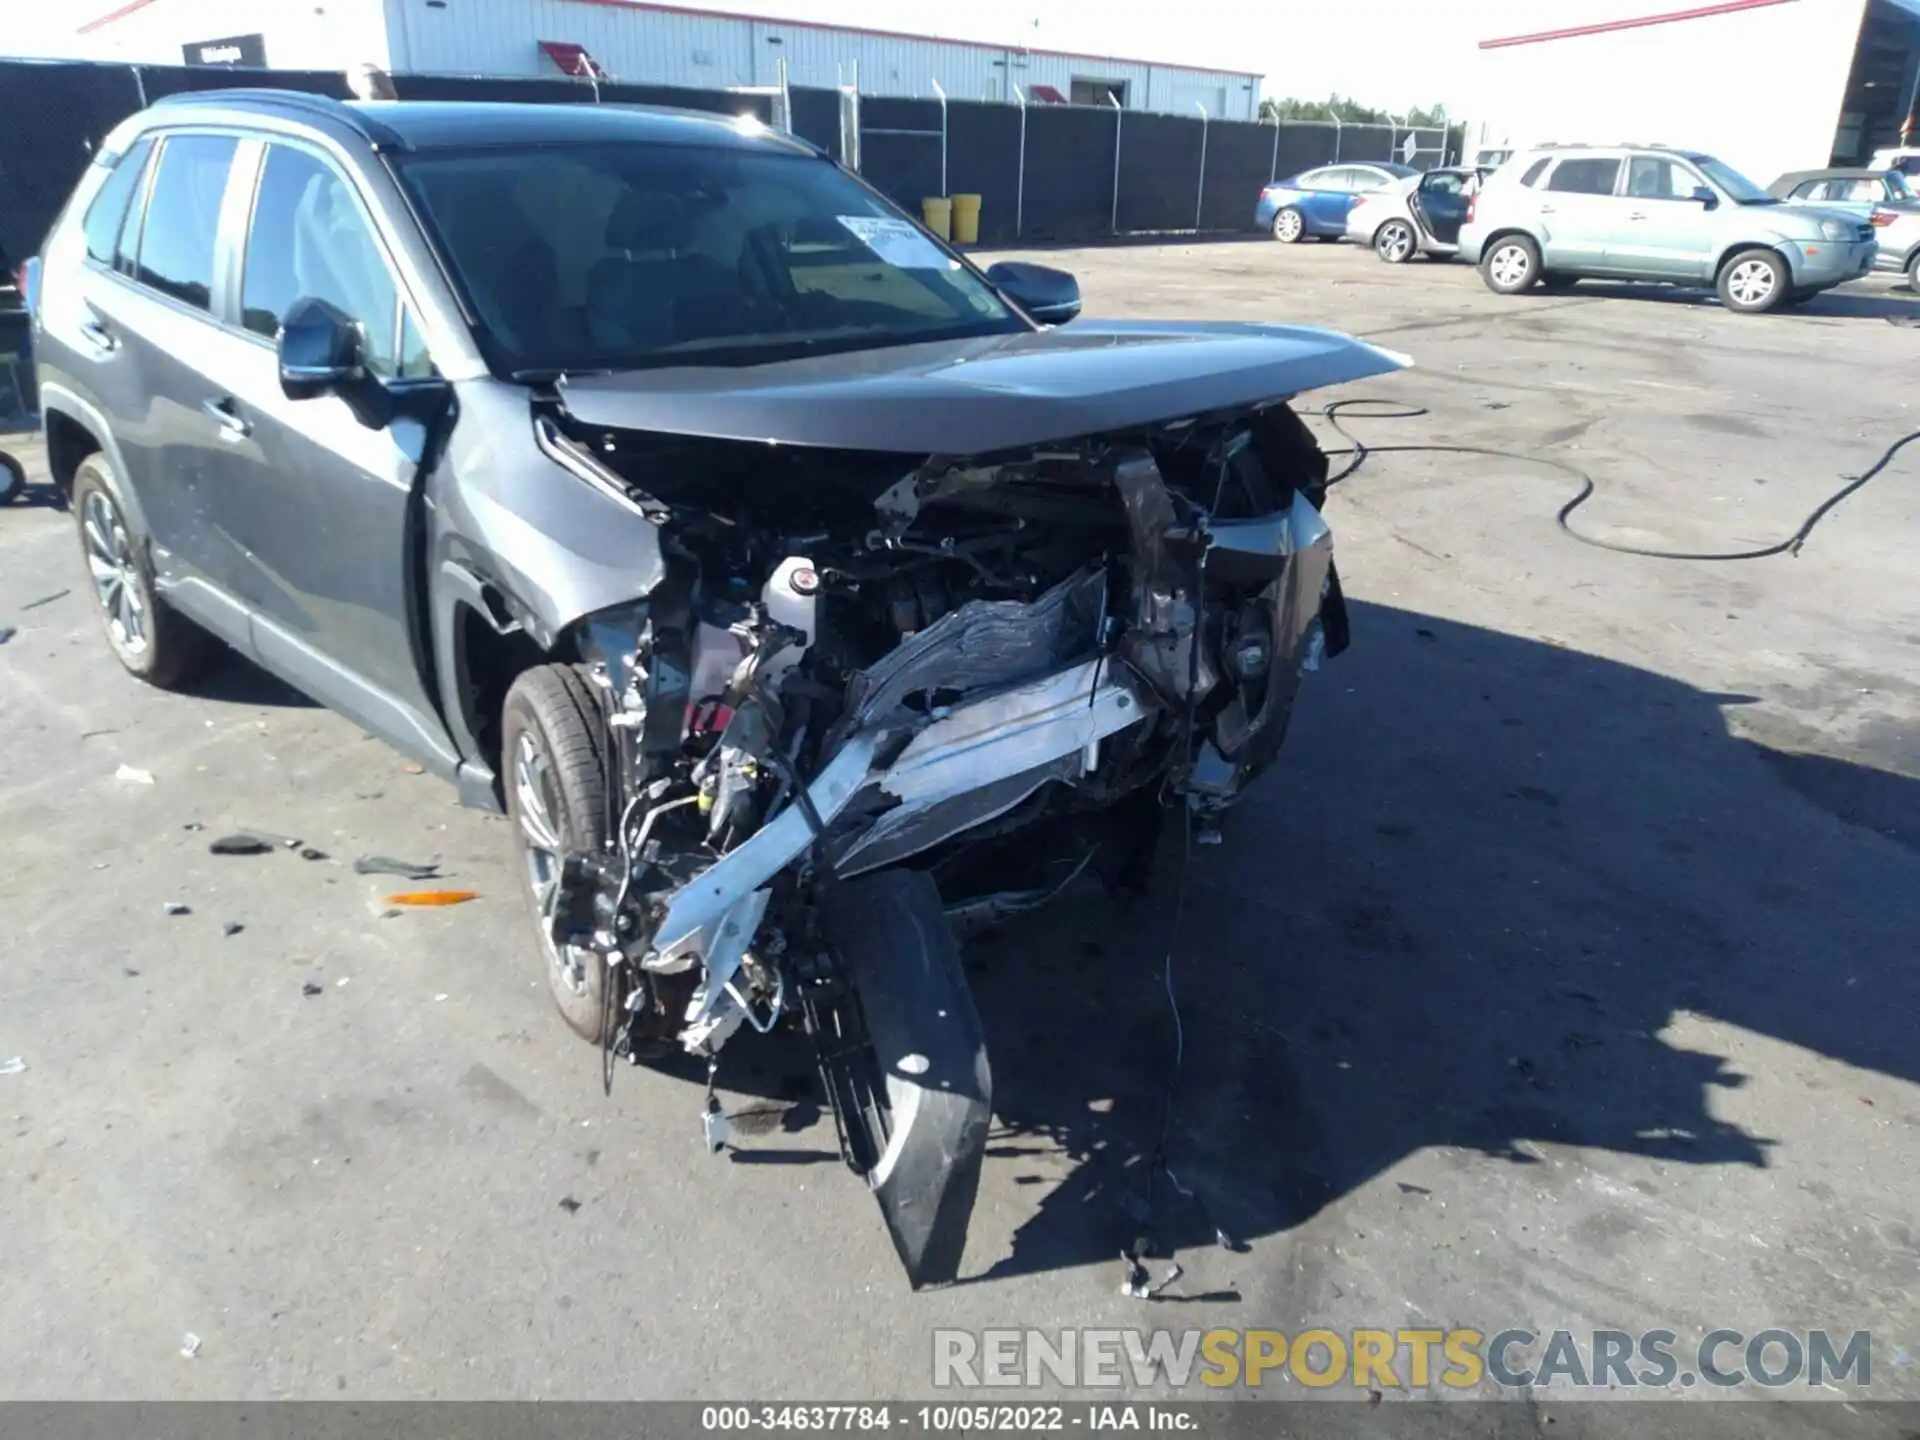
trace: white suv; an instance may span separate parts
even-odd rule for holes
[[[1588,277],[1715,287],[1727,309],[1749,313],[1772,310],[1870,273],[1877,249],[1873,226],[1845,212],[1777,200],[1730,167],[1702,153],[1652,146],[1553,146],[1523,151],[1488,178],[1470,208],[1460,235],[1460,256],[1478,266],[1488,287],[1501,294],[1518,294],[1539,284],[1564,285]]]

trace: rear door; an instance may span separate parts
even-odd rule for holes
[[[1304,193],[1300,206],[1310,229],[1318,234],[1344,230],[1346,214],[1351,202],[1349,190],[1350,174],[1345,167],[1324,167],[1301,176],[1301,187]]]
[[[235,299],[204,401],[230,418],[238,438],[229,446],[228,503],[249,567],[254,647],[263,663],[395,745],[435,764],[455,759],[425,682],[424,625],[414,595],[424,517],[415,487],[427,437],[421,424],[404,418],[378,431],[362,425],[337,396],[291,401],[280,388],[276,336],[283,316],[301,298],[325,299],[361,323],[368,370],[392,387],[431,378],[433,369],[377,227],[354,183],[321,150],[278,138],[249,144],[250,205],[234,222]]]
[[[1411,196],[1411,203],[1420,224],[1434,240],[1447,244],[1456,244],[1466,214],[1468,201],[1465,173],[1452,170],[1441,170],[1428,173],[1422,178]]]
[[[1580,152],[1561,156],[1535,189],[1544,269],[1575,273],[1606,273],[1606,251],[1624,222],[1622,201],[1616,193],[1624,166],[1624,154]]]
[[[1654,279],[1701,282],[1709,278],[1717,250],[1718,215],[1693,196],[1697,188],[1710,188],[1699,174],[1675,156],[1660,154],[1639,154],[1627,159],[1624,222],[1607,248],[1606,264],[1611,271]]]

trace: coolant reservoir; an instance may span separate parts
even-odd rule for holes
[[[769,619],[803,632],[806,644],[790,646],[769,658],[761,673],[772,684],[801,659],[817,635],[817,606],[820,583],[818,575],[809,558],[788,556],[775,568],[763,590],[762,598]]]

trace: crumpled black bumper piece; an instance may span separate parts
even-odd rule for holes
[[[913,1288],[956,1279],[976,1196],[990,1120],[991,1078],[982,1029],[936,885],[924,873],[894,869],[833,886],[822,896],[821,918],[840,963],[857,992],[887,1102],[885,1117],[841,1115],[844,1126],[879,1125],[867,1177]]]

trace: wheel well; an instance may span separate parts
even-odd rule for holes
[[[497,781],[500,774],[502,709],[508,691],[519,674],[551,659],[523,630],[511,628],[502,633],[488,617],[469,605],[456,606],[454,646],[455,677],[462,722],[479,750],[479,757],[493,770]]]
[[[1528,232],[1518,227],[1508,227],[1491,234],[1481,246],[1481,255],[1483,259],[1498,243],[1508,238],[1518,237],[1527,239],[1537,247],[1539,243]]]
[[[74,477],[80,464],[88,457],[102,449],[100,441],[85,425],[62,411],[49,409],[44,416],[45,437],[51,477],[63,493],[71,497]]]
[[[1788,283],[1792,283],[1794,278],[1791,262],[1775,247],[1769,245],[1756,243],[1731,246],[1717,261],[1712,275],[1716,285],[1728,266],[1736,257],[1754,251],[1762,251],[1770,254],[1779,261],[1786,271]]]

